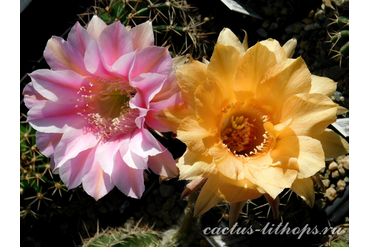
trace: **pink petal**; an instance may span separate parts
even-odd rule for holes
[[[80,74],[88,74],[85,67],[82,55],[72,46],[61,38],[55,36],[48,40],[44,53],[44,57],[51,69],[55,71],[60,70],[71,70],[75,71]]]
[[[40,94],[35,90],[33,85],[32,80],[31,82],[27,84],[23,90],[24,100],[25,104],[28,109],[30,109],[36,105],[39,104],[44,104],[47,100]]]
[[[137,129],[132,136],[130,140],[129,146],[131,151],[140,156],[144,157],[153,156],[163,152],[165,149],[159,142],[148,130],[144,128],[145,129]]]
[[[114,188],[114,184],[111,180],[111,179],[110,175],[104,172],[99,163],[96,159],[95,159],[92,164],[91,168],[87,173],[82,179],[82,182],[84,190],[97,201],[98,200],[104,196],[110,191]],[[93,155],[90,156],[94,156],[94,153]]]
[[[172,60],[167,48],[161,47],[151,46],[153,47],[147,47],[142,50],[137,52],[135,63],[131,73],[131,78],[134,78],[141,74],[146,73],[156,73],[165,75],[169,75],[172,70]]]
[[[93,17],[88,24],[87,31],[93,39],[98,40],[99,37],[101,33],[107,26],[104,21],[99,18],[98,16],[94,15]]]
[[[133,49],[135,50],[139,50],[139,51],[145,48],[150,46],[154,46],[154,36],[152,26],[152,22],[148,21],[146,21],[146,22],[136,26],[137,27],[132,28],[129,32],[131,36],[133,44]]]
[[[68,35],[67,42],[78,52],[83,56],[85,55],[86,48],[89,43],[92,39],[91,37],[85,28],[83,28],[77,21],[76,24],[73,26]]]
[[[111,76],[111,69],[107,64],[103,56],[102,51],[98,44],[94,39],[93,41],[91,41],[87,47],[86,52],[84,59],[85,66],[88,71],[96,76],[101,77],[107,77]]]
[[[65,132],[54,152],[55,158],[54,157],[57,167],[61,167],[64,163],[71,159],[75,157],[81,152],[94,147],[98,144],[99,140],[93,133],[87,132],[80,127],[80,128],[75,129],[69,126],[65,131]]]
[[[113,71],[117,74],[117,76],[121,77],[128,81],[129,80],[129,76],[133,66],[135,58],[136,52],[132,52],[124,55],[119,58],[112,66]]]
[[[91,149],[88,149],[81,152],[75,157],[69,160],[59,168],[59,173],[62,180],[67,186],[70,189],[77,187],[82,181],[84,190],[91,196],[98,200],[109,192],[114,186],[109,175],[105,173],[101,168],[95,156],[96,147]]]
[[[140,198],[142,195],[145,189],[143,174],[144,171],[140,169],[133,169],[128,166],[124,162],[120,154],[117,152],[116,156],[113,173],[112,174],[112,179],[117,188],[122,192],[128,196],[135,198]]]
[[[108,65],[112,65],[122,56],[126,54],[134,51],[130,35],[126,28],[119,22],[115,22],[104,29],[101,33],[98,40],[99,45],[102,50],[105,60]]]
[[[130,81],[130,85],[135,88],[138,89],[138,93],[130,100],[130,107],[132,104],[132,108],[136,108],[138,107],[145,108],[149,109],[149,103],[154,97],[162,88],[164,82],[166,78],[166,75],[156,74],[150,73],[146,73],[138,76]]]
[[[145,120],[146,115],[149,110],[144,108],[138,107],[133,103],[131,102],[135,97],[134,98],[130,100],[129,105],[132,109],[137,109],[139,110],[139,114],[137,116],[135,120],[135,123],[138,129],[142,129],[144,128]],[[137,97],[140,99],[138,95]]]
[[[59,174],[59,169],[55,169],[56,167],[54,159],[54,155],[52,154],[50,157],[50,163],[51,169],[54,174]]]
[[[173,73],[166,79],[162,87],[163,89],[153,98],[152,103],[153,101],[157,102],[160,101],[165,100],[173,96],[174,94],[182,92],[178,84],[174,73]]]
[[[128,146],[129,142],[129,137],[130,136],[126,135],[124,137],[118,138],[113,139],[106,142],[101,142],[97,150],[96,155],[97,158],[104,172],[110,175],[112,174],[116,156],[117,152],[119,151],[121,146]]]
[[[93,149],[86,149],[88,150],[81,151],[77,156],[72,159],[71,159],[66,162],[61,166],[58,168],[60,177],[65,184],[70,189],[74,188],[81,184],[82,180],[84,176],[90,169],[95,158],[93,154]]]
[[[151,102],[150,105],[150,110],[147,114],[145,118],[145,123],[152,128],[158,131],[163,132],[169,132],[170,130],[166,127],[156,118],[156,114],[161,110],[170,106],[175,105],[179,105],[179,104],[184,101],[181,95],[181,91],[177,93],[172,95],[169,99],[157,102]]]
[[[80,103],[77,100],[78,96],[78,92],[83,85],[87,85],[89,81],[85,78],[79,74],[71,70],[60,71],[56,71],[41,69],[33,72],[30,76],[32,79],[34,89],[44,97],[54,102],[61,104],[72,104],[74,106]]]
[[[46,156],[46,157],[50,157],[53,154],[56,147],[62,137],[63,134],[59,133],[45,133],[37,131],[36,134],[37,147],[39,148],[40,152]]]
[[[49,133],[62,133],[65,127],[70,126],[79,126],[85,122],[82,117],[77,115],[76,110],[74,105],[62,105],[51,101],[47,101],[34,106],[28,111],[27,116],[27,121],[29,121],[32,127],[39,131]]]
[[[178,173],[178,168],[177,170],[176,164],[172,155],[168,150],[154,156],[149,156],[148,165],[151,170],[155,173],[161,176],[172,178],[177,177]]]
[[[144,170],[148,168],[147,161],[148,161],[148,157],[143,157],[131,151],[129,151],[122,157],[124,162],[130,167],[134,169],[137,169]]]

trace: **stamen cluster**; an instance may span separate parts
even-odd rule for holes
[[[85,87],[81,87],[78,93],[81,97],[78,101],[83,103],[82,110],[76,114],[83,116],[88,125],[88,129],[96,134],[100,138],[106,141],[115,136],[130,132],[136,128],[135,121],[134,121],[139,114],[139,110],[130,108],[129,103],[130,99],[136,94],[136,90],[124,81],[112,81],[104,79],[100,79],[95,82],[89,82],[90,88],[88,91]]]

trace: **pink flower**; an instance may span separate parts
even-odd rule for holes
[[[118,21],[108,26],[95,15],[85,30],[78,22],[73,26],[66,41],[59,37],[51,37],[43,54],[52,70],[41,69],[29,74],[32,80],[24,89],[25,104],[29,108],[28,121],[37,131],[37,145],[42,153],[51,158],[51,165],[69,189],[74,188],[82,183],[84,190],[97,200],[104,196],[115,186],[130,197],[140,198],[145,188],[143,174],[144,170],[150,169],[161,176],[174,178],[178,173],[173,157],[149,132],[148,127],[161,131],[169,131],[154,118],[157,111],[181,101],[180,90],[176,83],[173,68],[173,62],[166,48],[154,46],[154,39],[151,22],[146,22],[129,30]]]

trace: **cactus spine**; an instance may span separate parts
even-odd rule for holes
[[[116,0],[104,1],[100,0],[89,13],[81,14],[81,17],[93,14],[97,15],[108,24],[119,21],[126,26],[135,26],[148,20],[153,21],[153,28],[157,45],[165,46],[169,46],[169,50],[172,56],[181,55],[185,53],[189,53],[195,58],[200,58],[206,55],[207,45],[205,38],[208,34],[203,32],[200,27],[205,22],[196,22],[193,12],[194,9],[183,0],[161,0],[157,1],[145,0]]]
[[[344,16],[339,15],[339,11],[340,10],[336,9],[335,18],[329,19],[332,21],[328,26],[332,27],[333,31],[330,33],[328,33],[332,46],[329,52],[329,54],[332,52],[336,53],[336,55],[332,56],[332,60],[333,59],[339,62],[339,66],[341,66],[343,61],[344,60],[348,59],[349,55],[349,18]]]
[[[67,191],[64,183],[52,175],[49,159],[39,152],[36,143],[36,131],[29,124],[22,120],[26,116],[22,116],[20,126],[20,185],[21,207],[20,216],[23,217],[30,215],[37,217],[39,211],[43,204],[49,207],[49,203],[57,199],[62,197],[62,191]]]
[[[101,232],[98,231],[92,238],[85,239],[82,247],[114,246],[121,247],[160,247],[160,234],[148,227],[139,227],[138,224],[132,225],[131,221],[129,220],[124,227],[110,228],[105,229]]]

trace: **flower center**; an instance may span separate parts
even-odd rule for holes
[[[77,113],[82,116],[83,116],[88,126],[89,131],[93,132],[99,137],[103,138],[103,140],[107,140],[115,136],[129,132],[136,128],[135,120],[139,114],[139,110],[130,108],[129,103],[130,99],[136,94],[136,90],[130,86],[127,82],[118,81],[113,81],[102,79],[95,81],[91,80],[89,90],[82,86],[78,93],[81,97],[78,101],[83,102],[82,110]]]
[[[230,152],[239,157],[251,157],[258,154],[266,152],[270,148],[271,139],[263,126],[264,122],[268,121],[268,116],[263,114],[256,106],[243,106],[243,103],[237,103],[228,106],[223,112],[222,121],[222,126],[220,130],[220,134],[223,144],[227,147]]]
[[[123,109],[129,109],[129,100],[136,94],[136,90],[124,83],[114,82],[107,84],[104,89],[104,86],[99,93],[96,99],[95,103],[97,111],[101,116],[107,119],[112,119],[116,118],[120,116]]]

